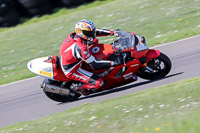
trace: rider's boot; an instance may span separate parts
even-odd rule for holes
[[[72,84],[70,87],[70,89],[74,91],[83,95],[87,95],[91,94],[91,90],[89,90],[85,88],[83,88],[81,83],[77,84],[73,83]]]

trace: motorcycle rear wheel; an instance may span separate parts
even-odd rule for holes
[[[62,103],[67,102],[73,101],[79,98],[81,96],[79,95],[78,94],[72,97],[73,96],[64,96],[57,94],[56,94],[49,92],[44,91],[45,95],[52,100],[58,102],[64,102]]]
[[[154,70],[154,72],[151,72],[145,68],[142,67],[138,69],[137,76],[139,76],[141,78],[151,80],[159,79],[164,77],[170,72],[172,65],[170,60],[169,57],[162,53],[160,53],[160,54],[157,58],[150,60],[147,64],[148,67]]]
[[[57,94],[45,91],[46,90],[43,90],[44,94],[49,98],[54,101],[59,102],[64,102],[62,103],[67,102],[73,101],[77,99],[78,99],[81,95],[77,93],[76,92],[74,96],[69,95],[71,96]],[[44,79],[43,84],[45,83],[48,84],[52,84],[56,81],[53,81],[48,79]]]

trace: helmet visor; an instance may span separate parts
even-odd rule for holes
[[[96,38],[96,30],[95,29],[91,31],[83,30],[82,31],[84,35],[94,38]]]

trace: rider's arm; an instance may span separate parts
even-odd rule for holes
[[[90,52],[87,47],[83,46],[82,44],[78,43],[75,49],[75,54],[77,59],[80,59],[89,64],[90,64],[90,65],[93,69],[98,70],[102,69],[109,68],[112,66],[116,65],[116,63],[112,61],[104,60],[100,60],[95,58]]]
[[[98,70],[112,67],[113,66],[121,65],[122,63],[120,59],[118,58],[114,61],[102,60],[94,58],[91,54],[91,58],[93,58],[93,62],[92,60],[89,61],[92,61],[88,63],[88,62],[86,63],[90,64],[90,65],[93,69]]]
[[[84,51],[82,55],[82,60],[87,63],[90,64],[90,65],[93,69],[98,70],[102,69],[109,68],[114,65],[114,62],[113,61],[103,60],[96,59],[95,57],[88,52],[88,54],[84,54]]]
[[[98,37],[102,36],[115,35],[115,31],[114,30],[100,29],[96,29],[96,36]]]
[[[89,63],[92,68],[96,70],[104,69],[107,68],[111,68],[109,67],[114,66],[114,62],[113,61],[103,60],[95,59],[95,57],[93,61]]]

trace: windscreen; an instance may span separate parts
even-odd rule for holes
[[[115,42],[113,47],[115,47],[113,48],[117,50],[115,51],[120,51],[118,52],[125,50],[123,49],[134,47],[135,45],[135,39],[134,35],[128,32],[123,31],[119,31],[118,33],[119,35],[118,40]]]

